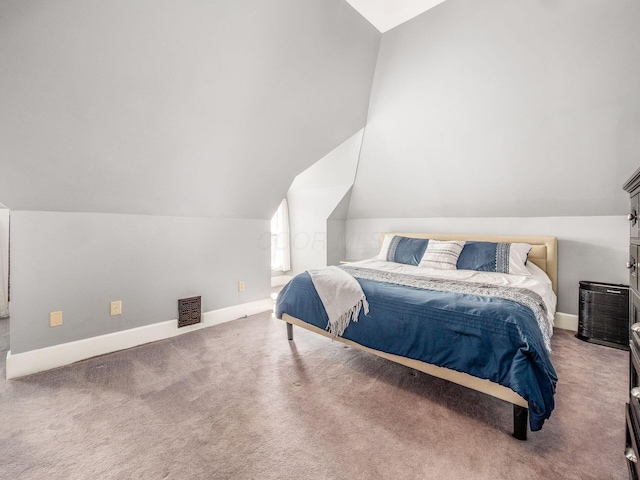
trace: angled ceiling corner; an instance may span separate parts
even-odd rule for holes
[[[395,0],[346,0],[348,3],[382,33],[387,31],[421,14],[445,1],[446,0],[405,0],[401,1]]]
[[[353,187],[350,187],[345,193],[342,198],[328,218],[330,220],[346,220],[352,192]]]

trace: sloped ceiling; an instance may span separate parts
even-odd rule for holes
[[[253,218],[270,218],[293,177],[364,127],[380,34],[343,0],[291,0],[215,2],[158,2],[154,0],[87,2],[82,0],[56,1],[0,2],[0,200],[12,209]]]
[[[640,144],[640,3],[623,0],[608,2],[597,0],[572,1],[506,2],[502,0],[465,1],[451,0],[384,34],[380,48],[358,172],[349,208],[349,218],[513,217],[602,216],[627,214],[629,196],[621,189],[624,182],[637,167]]]
[[[381,32],[383,33],[432,8],[444,2],[446,0],[347,0],[350,4]]]

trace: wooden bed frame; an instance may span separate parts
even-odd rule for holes
[[[514,437],[520,440],[526,440],[528,428],[528,405],[526,400],[512,390],[496,383],[467,374],[420,361],[403,357],[369,348],[338,336],[336,340],[348,345],[379,356],[422,372],[438,377],[495,397],[513,404],[514,422]],[[415,238],[427,238],[439,240],[458,240],[515,243],[527,243],[533,245],[528,259],[546,272],[552,282],[553,290],[557,295],[557,237],[541,236],[499,236],[464,234],[393,233],[389,234]],[[332,338],[328,332],[287,314],[282,314],[282,320],[286,321],[288,340],[293,340],[293,324],[327,337]],[[381,239],[387,234],[383,232]]]

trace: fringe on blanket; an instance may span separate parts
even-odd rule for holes
[[[357,322],[360,313],[363,308],[366,316],[369,312],[369,305],[363,294],[363,297],[349,310],[340,316],[335,323],[331,323],[331,319],[328,323],[326,329],[331,335],[332,339],[334,339],[338,336],[342,336],[351,321]]]
[[[333,339],[343,334],[351,321],[356,322],[363,308],[366,316],[370,310],[364,293],[358,281],[351,275],[337,266],[329,266],[324,268],[308,270],[309,275],[327,314],[328,320],[326,329]]]

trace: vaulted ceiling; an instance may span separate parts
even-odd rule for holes
[[[290,0],[215,2],[159,2],[152,0],[89,2],[70,0],[66,2],[0,2],[0,201],[12,209],[270,219],[294,177],[365,126],[370,92],[381,34],[344,0]]]
[[[506,216],[614,214],[624,207],[619,176],[635,161],[637,110],[637,1],[536,2],[409,0],[288,0],[221,2],[171,2],[115,0],[90,4],[82,0],[57,1],[0,1],[0,201],[12,209],[269,219],[294,177],[367,125],[349,216]],[[445,178],[447,165],[471,165],[462,172],[498,172],[478,185],[478,175],[469,175],[456,184],[465,194],[470,184],[480,201],[452,191],[449,184],[436,180],[431,189],[407,188],[407,177],[424,187],[423,178]],[[548,189],[543,209],[536,194],[526,197],[511,179],[523,177],[540,176]],[[505,183],[522,205],[483,193],[502,191]],[[402,179],[387,189],[389,163]],[[612,173],[605,169],[603,158],[618,166]],[[379,194],[381,183],[392,202]]]

